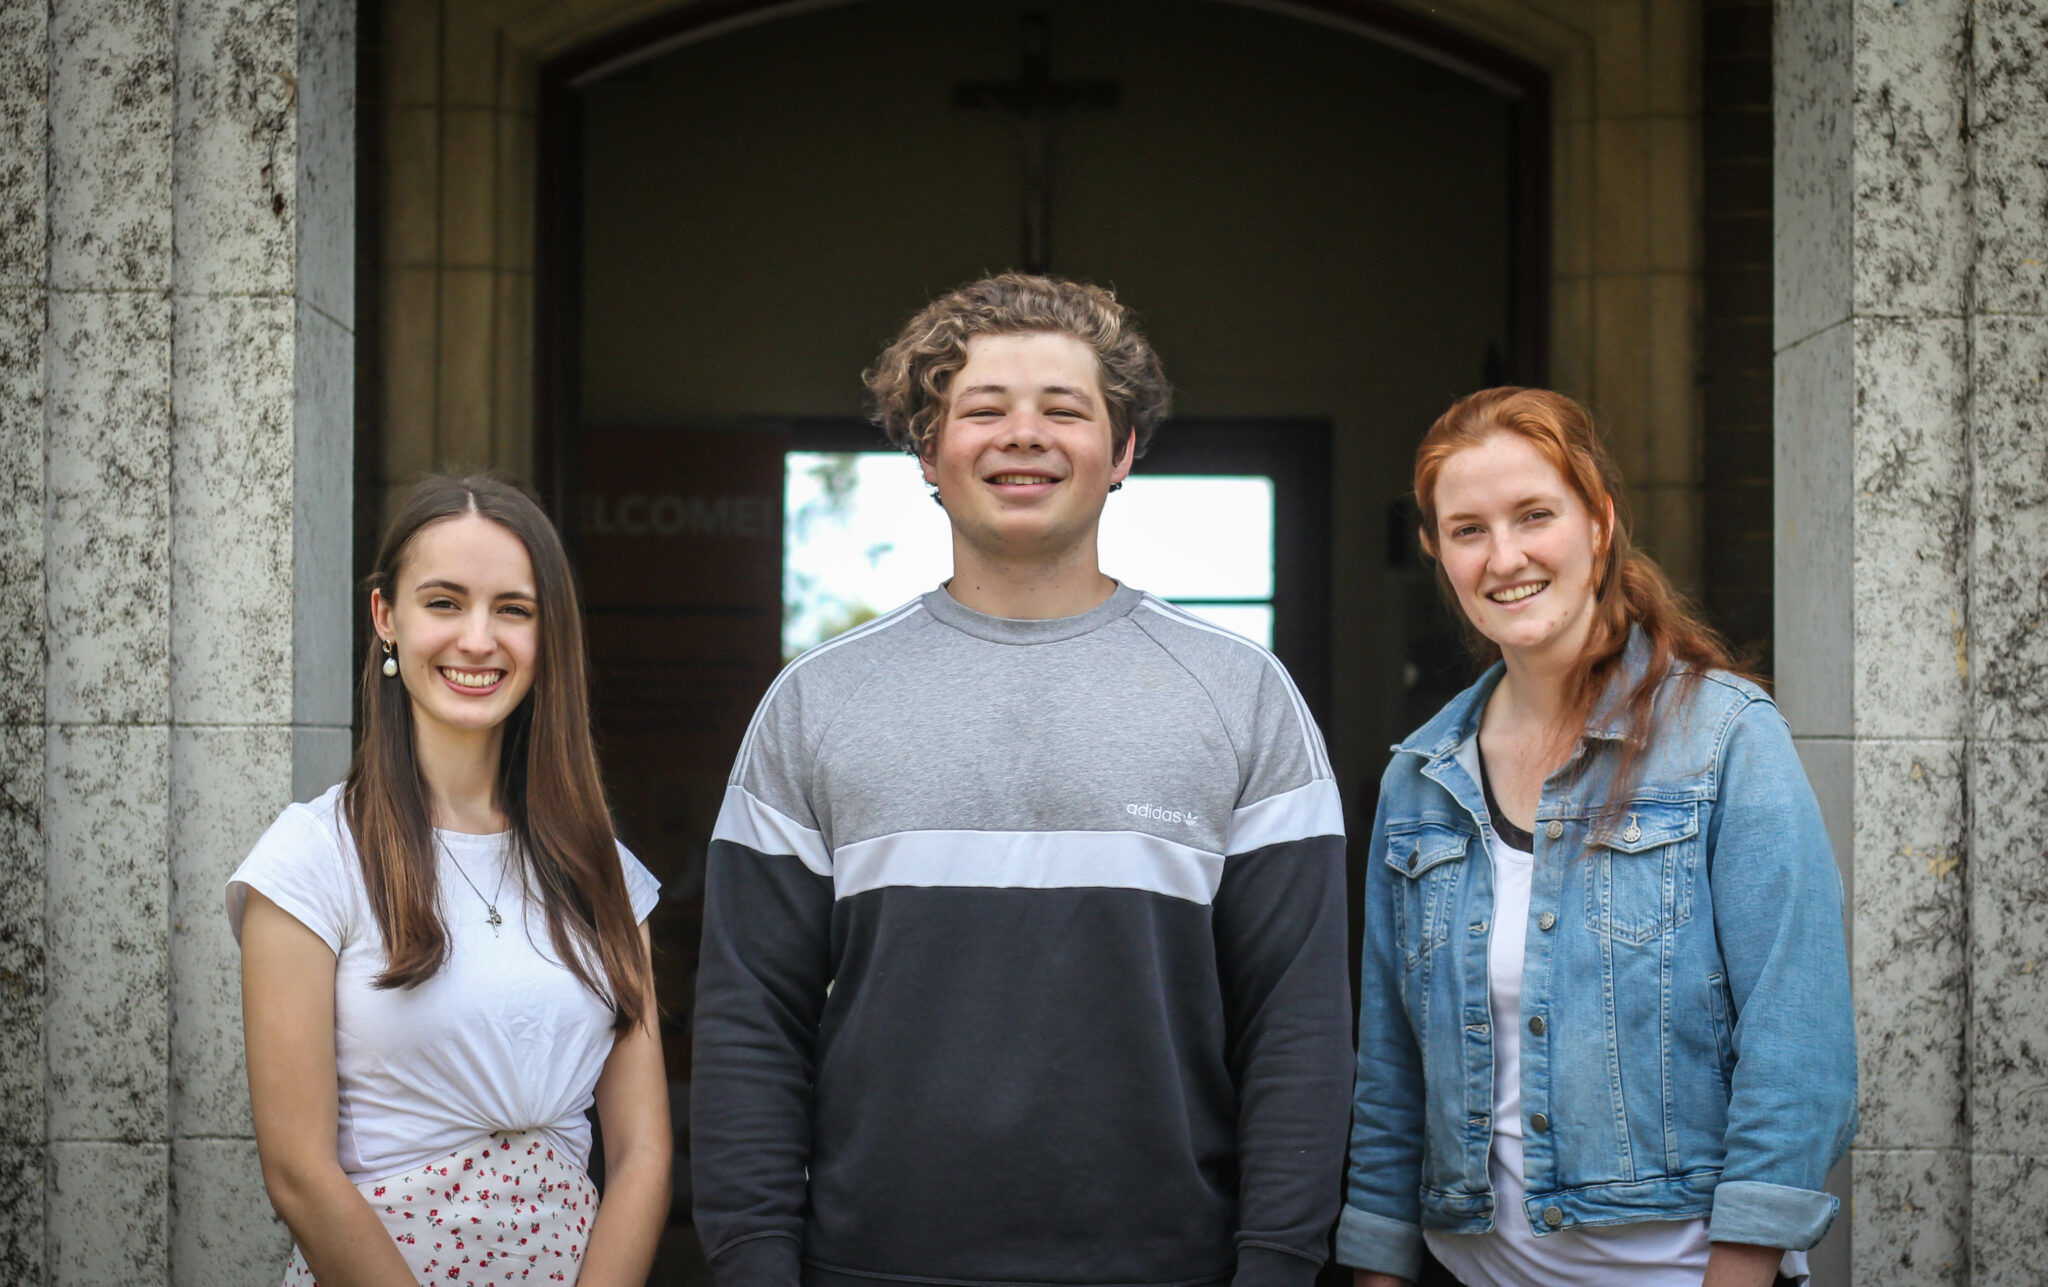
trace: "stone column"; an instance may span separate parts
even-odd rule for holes
[[[222,913],[221,882],[282,804],[335,778],[348,752],[354,220],[354,8],[341,0],[54,0],[6,7],[0,21],[0,210],[0,447],[11,495],[4,549],[7,875],[0,887],[0,995],[9,1033],[0,1065],[0,1276],[13,1283],[274,1283],[287,1241],[263,1197],[242,1075],[237,954]]]
[[[2048,437],[2040,403],[2048,346],[2042,314],[2048,257],[2048,63],[2035,57],[2048,33],[2038,5],[1960,0],[1817,0],[1778,5],[1776,48],[1776,614],[1778,691],[1820,793],[1849,883],[1862,1079],[1862,1127],[1851,1156],[1853,1281],[2002,1285],[2038,1281],[2038,1235],[2048,1216],[2048,1000],[2040,976],[2047,967],[2048,695],[2047,585],[2040,557],[2048,533]]]
[[[44,760],[44,413],[43,342],[47,310],[45,182],[48,124],[44,93],[48,60],[47,16],[42,5],[0,5],[0,1034],[0,1192],[0,1282],[39,1284],[43,1268],[44,1152],[47,1136],[44,1102],[44,863],[42,827]]]
[[[1970,992],[1968,1047],[1971,1200],[1969,1249],[1975,1287],[2040,1282],[2043,1230],[2048,1228],[2048,55],[2048,9],[2036,0],[1980,0],[1971,10],[1969,119],[1975,260],[1970,303],[1970,612],[1967,662],[1973,687],[1967,868]]]

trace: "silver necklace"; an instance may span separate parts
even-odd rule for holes
[[[502,894],[504,875],[504,870],[501,864],[500,879],[493,896],[486,899],[443,840],[436,834],[436,841],[463,878],[485,905],[488,913],[487,920],[493,931],[494,937],[498,935],[502,922],[502,918],[495,904],[498,896]]]

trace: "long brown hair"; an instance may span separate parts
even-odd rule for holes
[[[1571,736],[1593,717],[1623,658],[1633,625],[1642,629],[1651,653],[1644,674],[1613,711],[1624,734],[1620,760],[1602,817],[1610,824],[1635,787],[1650,732],[1650,718],[1661,686],[1676,673],[1678,681],[1670,711],[1681,711],[1704,673],[1717,669],[1753,679],[1693,604],[1675,590],[1657,563],[1633,547],[1619,474],[1589,412],[1577,402],[1555,391],[1507,386],[1478,391],[1454,403],[1431,427],[1417,450],[1414,479],[1424,547],[1435,563],[1439,587],[1461,622],[1476,653],[1490,665],[1500,650],[1467,619],[1437,553],[1437,516],[1434,488],[1447,459],[1502,432],[1525,438],[1555,469],[1598,524],[1612,503],[1612,523],[1598,557],[1593,623],[1585,648],[1566,678],[1564,711],[1557,734]]]
[[[628,898],[590,732],[583,636],[576,591],[560,538],[538,504],[517,486],[495,477],[433,475],[419,481],[401,496],[364,587],[394,601],[400,572],[421,530],[471,513],[505,528],[523,543],[533,568],[539,633],[533,687],[505,722],[494,802],[510,823],[512,857],[525,889],[540,896],[555,954],[587,988],[614,1007],[616,1029],[628,1030],[652,1015],[646,959]],[[439,911],[439,885],[428,797],[416,758],[412,703],[402,683],[381,675],[382,651],[373,637],[360,680],[361,739],[346,777],[344,807],[389,963],[375,983],[382,988],[412,987],[432,977],[445,964],[449,939]]]

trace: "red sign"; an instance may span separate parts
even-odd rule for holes
[[[664,884],[664,901],[650,925],[656,946],[658,992],[668,1015],[688,1014],[700,933],[704,854],[734,757],[756,704],[781,667],[782,540],[785,434],[759,431],[602,430],[583,432],[579,555],[592,661],[594,712],[603,770],[621,837]],[[688,1043],[676,1035],[666,1043],[671,1077],[688,1076]]]

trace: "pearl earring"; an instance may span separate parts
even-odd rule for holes
[[[388,639],[383,641],[384,658],[381,669],[384,676],[389,677],[396,677],[400,669],[394,655],[394,644]]]

